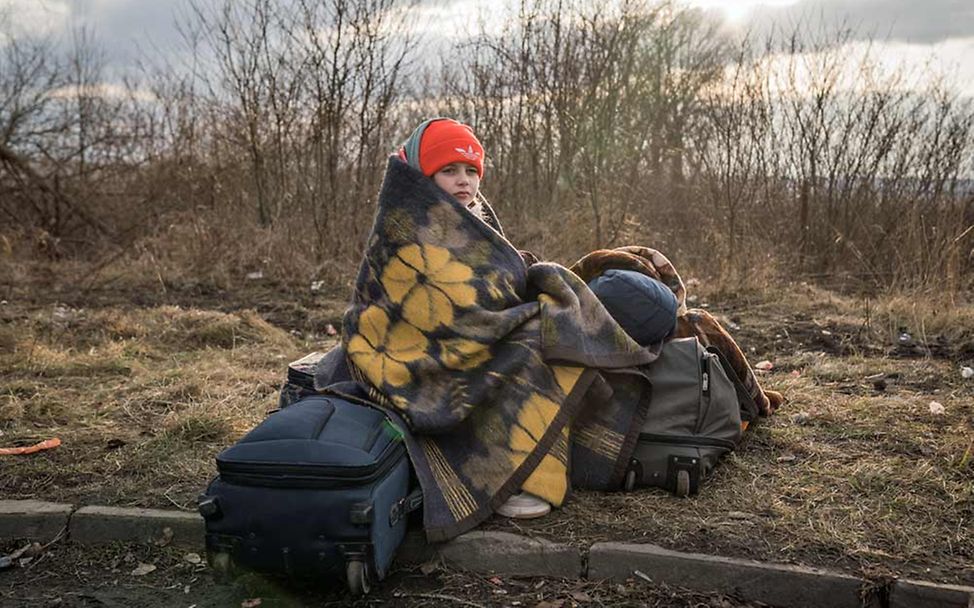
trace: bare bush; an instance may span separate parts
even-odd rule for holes
[[[511,5],[499,29],[484,19],[480,32],[448,48],[422,53],[412,24],[420,13],[412,0],[225,0],[221,5],[198,4],[181,23],[188,65],[169,65],[160,57],[121,80],[108,69],[92,32],[76,31],[70,41],[34,38],[5,25],[0,56],[0,202],[5,243],[29,243],[49,256],[97,257],[96,270],[123,259],[140,273],[180,280],[195,277],[219,283],[258,269],[288,280],[348,280],[369,229],[386,157],[421,117],[446,114],[473,123],[490,156],[485,187],[514,242],[563,263],[594,248],[639,243],[663,249],[681,265],[734,284],[767,281],[771,275],[851,278],[869,287],[944,287],[955,295],[972,285],[974,106],[935,77],[882,67],[875,47],[801,22],[766,39],[733,39],[711,15],[668,2],[633,0],[595,6],[576,0],[523,0]]]

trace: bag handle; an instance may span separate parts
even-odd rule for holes
[[[409,494],[395,503],[390,510],[389,523],[390,527],[394,526],[406,515],[420,508],[423,503],[423,494],[421,488],[417,488]]]

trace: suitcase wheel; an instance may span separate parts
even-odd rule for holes
[[[358,560],[350,560],[346,566],[346,577],[348,588],[353,596],[359,596],[368,594],[371,588],[368,569],[364,561]]]
[[[215,552],[210,554],[209,559],[210,565],[214,572],[214,576],[217,581],[222,583],[229,582],[233,577],[233,564],[230,554],[225,552]]]
[[[674,494],[679,497],[684,497],[689,495],[690,491],[690,476],[689,471],[682,469],[677,471],[676,484]]]

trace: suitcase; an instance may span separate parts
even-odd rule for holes
[[[319,579],[344,580],[354,595],[368,592],[371,582],[383,579],[406,532],[407,514],[422,505],[421,491],[411,491],[411,471],[401,431],[379,410],[329,395],[313,395],[272,414],[246,436],[217,456],[218,475],[197,502],[205,520],[207,559],[219,576],[227,579],[240,570]]]
[[[717,349],[705,349],[696,338],[682,338],[665,342],[658,359],[647,367],[652,393],[648,414],[637,441],[624,481],[625,489],[629,490],[637,486],[655,486],[665,488],[679,497],[698,493],[700,483],[712,470],[722,456],[734,450],[742,435],[745,421],[749,422],[757,417],[756,407],[745,389]]]

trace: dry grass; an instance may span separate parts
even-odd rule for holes
[[[958,365],[971,362],[963,344],[973,326],[970,306],[949,310],[905,306],[895,299],[869,302],[800,285],[779,295],[702,293],[701,300],[721,313],[754,359],[771,359],[776,367],[764,380],[789,398],[779,414],[754,427],[739,450],[724,461],[696,498],[678,499],[652,489],[628,494],[577,493],[562,510],[538,522],[522,524],[493,520],[489,524],[583,545],[602,540],[637,540],[679,549],[832,567],[876,577],[897,574],[974,585],[974,456],[974,381],[961,379]],[[0,306],[0,445],[17,445],[59,435],[64,446],[35,456],[3,459],[0,492],[5,498],[33,498],[80,503],[192,508],[196,495],[214,473],[213,456],[252,427],[274,406],[287,361],[314,349],[328,348],[331,339],[298,339],[278,326],[303,327],[298,318],[325,318],[324,312],[298,304],[288,308],[259,296],[257,312],[243,308],[234,312],[168,305],[133,306],[120,303],[89,307],[30,302]],[[919,348],[901,349],[894,342],[902,320],[926,328]],[[945,415],[930,413],[932,399],[944,404]],[[871,377],[883,373],[885,387]]]
[[[212,474],[214,454],[257,423],[274,406],[285,363],[311,348],[249,311],[231,314],[175,307],[78,309],[56,306],[37,311],[14,311],[7,305],[4,332],[7,346],[0,355],[4,381],[0,385],[0,441],[5,445],[26,444],[52,436],[61,437],[64,446],[41,456],[6,461],[0,491],[8,498],[37,497],[72,502],[191,507],[192,499]]]

